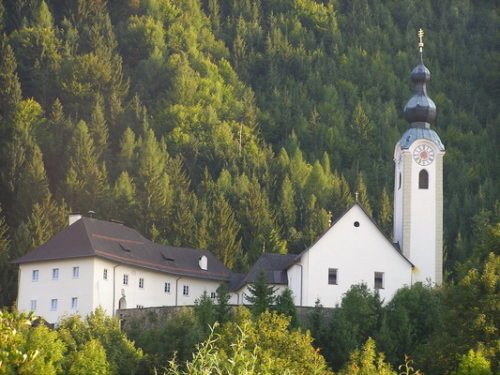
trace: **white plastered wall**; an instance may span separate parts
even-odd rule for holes
[[[409,258],[415,266],[414,279],[422,282],[441,283],[442,273],[441,269],[442,265],[442,230],[442,207],[443,203],[442,190],[442,159],[444,153],[439,151],[434,143],[423,140],[413,142],[409,150],[409,155],[413,154],[414,149],[420,145],[425,144],[432,148],[436,156],[434,162],[427,166],[420,166],[412,158],[410,171],[411,175],[408,188],[409,198],[409,204],[404,208],[405,217],[409,218],[405,226],[406,236],[409,240],[408,246],[404,245],[409,253]],[[420,171],[424,169],[427,171],[429,176],[429,184],[428,189],[420,189],[418,185]]]
[[[313,306],[318,298],[324,307],[335,307],[352,285],[366,283],[370,289],[374,290],[374,280],[375,272],[384,272],[384,288],[378,291],[382,299],[389,301],[397,290],[402,287],[411,285],[412,279],[412,266],[395,249],[366,215],[359,206],[355,205],[307,251],[303,255],[299,263],[303,268],[303,281],[302,285],[304,306]],[[328,285],[328,268],[337,268],[337,285]],[[292,290],[295,296],[300,296],[300,292],[295,286]],[[354,226],[355,221],[359,223],[359,227]]]
[[[19,273],[18,302],[18,309],[23,312],[30,312],[31,305],[31,301],[35,299],[37,307],[34,314],[41,316],[50,323],[57,323],[61,316],[77,314],[85,315],[93,310],[93,294],[92,285],[94,264],[92,258],[76,258],[74,259],[62,260],[24,264],[20,265]],[[57,280],[52,279],[52,271],[55,267],[59,269],[59,276]],[[38,282],[32,280],[32,270],[38,270],[39,274]],[[57,310],[51,310],[51,299],[57,299]],[[79,277],[74,279],[73,275],[73,267],[79,267]],[[72,309],[72,298],[77,297],[77,309]]]
[[[66,315],[78,314],[84,316],[95,310],[99,306],[103,308],[108,315],[112,315],[119,305],[120,298],[124,295],[127,308],[160,306],[193,305],[205,290],[209,296],[220,285],[219,281],[177,276],[147,269],[119,264],[107,260],[94,257],[56,261],[31,263],[20,265],[18,303],[18,310],[26,312],[30,311],[32,299],[37,301],[36,315],[40,315],[50,323],[57,323],[60,318]],[[59,280],[52,280],[52,268],[59,268]],[[72,274],[74,266],[79,266],[79,278],[73,279]],[[39,281],[32,281],[32,270],[39,270]],[[51,299],[58,299],[57,310],[51,311]],[[71,309],[71,302],[74,297],[78,298],[77,309]],[[188,296],[183,295],[183,285],[190,287]],[[170,293],[165,293],[165,282],[170,282]],[[128,285],[123,284],[123,274],[128,274]],[[143,288],[139,287],[139,278],[144,278]],[[107,279],[104,279],[104,269],[107,269]]]

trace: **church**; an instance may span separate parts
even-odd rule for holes
[[[394,230],[392,239],[387,238],[374,221],[357,201],[314,243],[300,254],[263,254],[245,275],[233,272],[208,251],[173,247],[155,244],[136,231],[119,223],[78,216],[70,216],[70,225],[47,242],[15,261],[19,266],[19,277],[17,307],[21,312],[33,311],[51,323],[56,323],[64,316],[74,314],[86,315],[100,306],[113,317],[118,309],[142,307],[192,305],[204,292],[215,300],[217,287],[223,283],[228,284],[231,295],[230,304],[247,305],[248,288],[262,272],[278,294],[286,288],[291,289],[296,306],[313,306],[318,299],[324,307],[334,307],[340,303],[343,295],[352,285],[366,283],[369,288],[377,291],[383,300],[389,301],[399,288],[421,282],[433,285],[442,283],[443,251],[443,160],[445,149],[438,135],[430,126],[436,118],[436,106],[427,94],[426,86],[431,74],[423,62],[423,33],[420,29],[418,63],[410,75],[416,90],[404,108],[404,115],[410,126],[396,144],[394,152],[395,171],[394,180]]]

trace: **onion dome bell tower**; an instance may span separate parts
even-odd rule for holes
[[[415,87],[414,94],[407,103],[404,109],[404,115],[409,124],[409,128],[403,135],[396,145],[394,154],[395,168],[394,207],[394,240],[398,245],[403,254],[414,264],[413,282],[421,282],[435,284],[442,284],[443,252],[443,159],[445,152],[445,148],[436,132],[431,128],[431,124],[435,121],[437,112],[435,104],[427,94],[426,84],[430,79],[430,72],[423,62],[423,31],[421,28],[418,32],[419,41],[418,46],[418,62],[411,74],[411,79]]]

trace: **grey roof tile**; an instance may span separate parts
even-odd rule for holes
[[[135,230],[121,224],[90,218],[82,218],[56,235],[46,243],[36,248],[29,253],[14,262],[19,264],[53,260],[96,256],[120,263],[141,267],[181,276],[189,276],[197,278],[229,281],[232,272],[209,251],[158,245],[147,239]],[[204,254],[207,258],[208,270],[202,270],[199,265],[199,260]]]
[[[264,253],[258,259],[246,275],[238,280],[239,282],[231,283],[231,290],[235,291],[247,284],[251,284],[256,281],[259,274],[263,272],[266,277],[267,282],[271,284],[277,284],[286,285],[288,284],[287,269],[296,259],[296,254],[286,254]]]

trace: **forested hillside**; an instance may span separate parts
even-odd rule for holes
[[[445,160],[445,262],[450,278],[456,273],[456,264],[472,257],[479,263],[490,248],[482,247],[486,227],[499,221],[499,110],[500,67],[498,17],[494,1],[430,1],[196,0],[13,0],[0,3],[0,297],[0,304],[10,304],[15,297],[16,270],[9,262],[42,243],[66,225],[67,213],[95,211],[96,218],[120,220],[157,242],[212,250],[228,267],[243,271],[263,252],[301,252],[352,202],[357,191],[361,202],[389,235],[392,225],[393,147],[407,126],[401,111],[413,88],[408,75],[416,63],[416,31],[420,26],[426,31],[424,59],[433,76],[427,88],[439,111],[435,127],[447,149]]]

